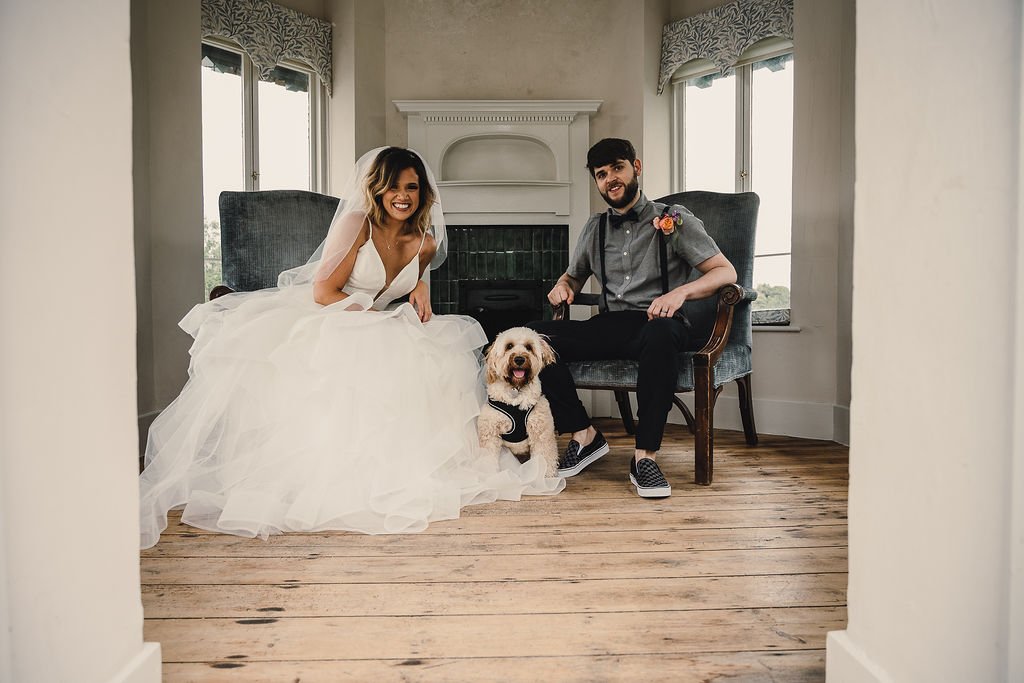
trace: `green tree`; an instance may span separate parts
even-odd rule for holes
[[[205,219],[204,224],[204,257],[205,291],[208,296],[210,290],[215,286],[222,283],[221,248],[221,241],[220,225],[218,219]]]
[[[758,293],[758,298],[752,303],[752,310],[782,309],[786,309],[790,308],[790,289],[785,286],[779,286],[763,283],[756,286],[755,289]]]

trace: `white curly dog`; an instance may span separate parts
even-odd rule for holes
[[[541,393],[541,384],[538,376],[545,365],[555,362],[555,354],[543,336],[528,328],[517,327],[501,332],[488,350],[485,361],[488,402],[482,407],[478,422],[479,443],[486,454],[497,459],[502,444],[523,462],[527,456],[541,459],[547,477],[556,476],[558,453],[553,419],[548,401]]]

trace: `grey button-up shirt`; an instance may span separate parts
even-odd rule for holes
[[[662,295],[657,229],[651,222],[665,211],[667,205],[650,201],[642,194],[633,208],[638,217],[636,221],[624,221],[619,227],[613,227],[609,218],[607,225],[605,255],[605,269],[608,291],[607,302],[609,311],[634,310],[646,310],[655,298]],[[686,282],[690,275],[692,268],[719,253],[720,249],[706,232],[702,221],[684,207],[677,205],[670,208],[678,211],[684,220],[667,239],[667,257],[669,288],[675,288]],[[583,283],[593,274],[600,284],[601,270],[599,239],[600,214],[594,214],[585,224],[566,274]],[[605,310],[602,298],[601,310]]]

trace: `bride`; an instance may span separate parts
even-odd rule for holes
[[[182,522],[199,528],[250,537],[290,531],[348,530],[374,534],[422,531],[430,521],[457,518],[463,505],[518,498],[524,494],[555,494],[564,487],[563,479],[545,479],[542,465],[532,460],[522,464],[505,451],[498,462],[479,455],[476,421],[484,397],[479,354],[487,338],[473,318],[452,315],[432,316],[424,272],[441,264],[446,254],[445,226],[432,173],[414,151],[392,147],[371,151],[360,159],[325,240],[307,265],[281,274],[278,288],[228,295],[195,307],[179,324],[194,337],[188,383],[150,428],[140,488],[141,547],[152,547],[167,524],[167,510],[183,505]]]

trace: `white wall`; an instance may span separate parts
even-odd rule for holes
[[[333,40],[334,88],[329,115],[330,135],[330,152],[329,193],[340,194],[356,160],[368,150],[387,144],[385,129],[388,106],[385,96],[385,11],[383,3],[354,0],[328,0],[326,8],[327,18],[333,22]]]
[[[1007,641],[1010,645],[1007,669],[1007,680],[1024,680],[1024,647],[1018,647],[1024,640],[1024,492],[1024,420],[1017,418],[1024,413],[1024,363],[1019,349],[1024,340],[1024,201],[1024,154],[1020,148],[1024,143],[1024,116],[1018,116],[1017,136],[1019,148],[1017,156],[1016,279],[1016,305],[1014,311],[1016,327],[1014,336],[1017,350],[1014,378],[1014,397],[1011,409],[1014,425],[1010,487],[1011,492],[1010,513],[1010,531],[1007,544],[1009,596],[1006,617]],[[1018,92],[1018,112],[1024,112],[1024,66],[1019,71],[1016,83]],[[1024,56],[1024,16],[1022,16],[1019,46]]]
[[[594,99],[604,101],[599,112],[591,118],[591,141],[611,136],[629,138],[639,146],[643,142],[644,56],[644,1],[635,0],[625,3],[608,0],[562,0],[556,4],[541,0],[525,0],[511,4],[503,0],[439,0],[427,4],[418,0],[389,0],[386,11],[386,59],[387,139],[391,144],[407,144],[406,121],[390,102],[397,99]],[[591,192],[592,204],[597,211],[603,204],[596,190]],[[585,157],[576,161],[585,166]]]
[[[131,89],[129,63],[129,8],[127,0],[100,0],[87,4],[43,0],[31,3],[3,3],[0,19],[0,64],[31,66],[8,69],[0,105],[0,309],[5,317],[0,346],[0,552],[6,600],[1,600],[0,676],[3,680],[45,682],[159,681],[159,648],[143,646],[139,580],[136,466],[135,321],[133,266]]]
[[[131,60],[133,113],[132,130],[135,264],[135,292],[137,328],[136,337],[137,367],[137,403],[139,415],[140,452],[144,447],[146,434],[157,409],[154,381],[154,353],[152,319],[151,250],[149,211],[150,207],[149,189],[150,183],[149,124],[150,120],[148,52],[146,36],[148,32],[148,6],[146,2],[131,1]]]
[[[855,172],[855,75],[856,41],[855,1],[842,2],[842,31],[840,63],[839,137],[839,156],[841,160],[839,172],[838,213],[837,293],[836,312],[836,387],[833,440],[849,445],[849,409],[851,397],[850,380],[852,361],[852,312],[853,278]]]
[[[191,338],[177,327],[177,323],[194,304],[203,301],[201,89],[200,76],[200,0],[137,0],[134,15],[136,32],[132,37],[136,71],[134,82],[134,124],[138,130],[135,142],[135,184],[141,206],[136,209],[136,231],[140,254],[136,283],[139,299],[139,360],[151,362],[140,371],[139,412],[144,417],[162,409],[176,396],[185,382]]]
[[[883,0],[860,0],[857,5],[857,162],[851,441],[849,627],[830,636],[828,650],[829,681],[1022,681],[1020,584],[1011,584],[1011,569],[1021,570],[1021,469],[1024,465],[1020,427],[1022,343],[1020,322],[1022,282],[1020,241],[1021,7],[1015,0],[978,0],[972,3],[894,3]]]
[[[657,96],[657,88],[660,71],[662,28],[671,21],[670,3],[666,0],[644,0],[643,49],[642,55],[643,73],[643,139],[637,143],[642,145],[644,191],[649,198],[663,197],[671,192],[670,168],[672,155],[670,146],[672,115],[672,97],[669,91]]]

